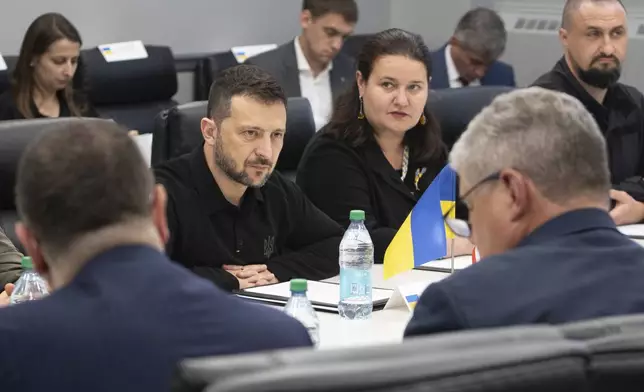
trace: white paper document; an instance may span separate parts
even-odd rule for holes
[[[148,132],[147,134],[143,134],[132,136],[135,141],[149,168],[151,164],[152,144],[153,134]]]
[[[0,54],[0,71],[4,71],[7,70],[7,65],[1,53]]]
[[[240,46],[231,48],[231,52],[235,57],[238,63],[243,63],[246,59],[277,48],[277,44],[265,44],[263,45],[258,45]]]
[[[139,41],[130,41],[99,45],[98,48],[106,61],[109,62],[128,61],[147,58],[148,54],[142,41],[138,40]]]
[[[632,238],[640,239],[644,239],[644,224],[634,224],[632,225],[628,225],[620,226],[619,225],[618,230],[624,234]]]
[[[312,281],[308,281],[307,296],[314,306],[316,305],[337,309],[339,301],[339,285],[336,283]],[[291,295],[290,288],[290,282],[283,282],[278,284],[249,288],[238,293],[239,296],[255,299],[262,301],[278,303],[285,303]],[[387,301],[393,293],[393,290],[388,289],[372,288],[372,299],[374,303],[381,303]],[[253,293],[258,294],[262,297],[252,297],[247,295]]]

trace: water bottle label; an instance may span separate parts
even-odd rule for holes
[[[359,269],[350,269],[342,268],[340,274],[340,300],[341,302],[353,300],[362,302],[365,301],[371,301],[371,274],[370,269],[365,270]]]

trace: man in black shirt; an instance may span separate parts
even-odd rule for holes
[[[565,5],[560,33],[560,39],[564,48],[564,56],[555,66],[553,70],[538,79],[533,85],[564,92],[580,100],[594,117],[607,141],[610,171],[614,188],[626,189],[626,179],[644,175],[644,97],[637,89],[617,82],[621,74],[622,64],[625,60],[628,41],[626,11],[620,0],[568,0]],[[644,205],[625,193],[613,189],[610,196],[616,201],[616,206],[610,213],[617,224],[635,223],[644,219]]]
[[[274,78],[257,66],[242,65],[223,71],[213,83],[210,91],[207,114],[200,124],[205,143],[190,153],[164,163],[155,169],[158,182],[164,185],[168,193],[168,219],[171,236],[166,248],[169,256],[201,276],[228,290],[232,290],[283,281],[296,277],[317,280],[331,277],[338,273],[338,251],[343,231],[341,227],[310,203],[296,185],[273,171],[283,144],[286,122],[286,99],[283,91]]]

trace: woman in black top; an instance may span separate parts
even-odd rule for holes
[[[47,13],[34,20],[25,34],[16,66],[11,78],[12,88],[0,96],[0,120],[24,119],[46,117],[68,117],[72,116],[97,117],[97,113],[90,107],[81,91],[82,78],[79,58],[82,41],[76,28],[62,15],[55,13]]]
[[[426,109],[431,73],[430,52],[420,36],[398,29],[389,29],[376,35],[364,45],[358,58],[357,83],[338,100],[330,123],[317,134],[304,152],[297,174],[297,183],[314,204],[346,228],[349,223],[349,212],[353,209],[365,210],[366,223],[374,243],[376,261],[382,262],[386,248],[424,191],[447,162],[447,150],[442,141],[437,122]],[[468,241],[459,238],[453,253],[469,253],[473,248]]]

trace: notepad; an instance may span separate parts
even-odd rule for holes
[[[628,225],[620,226],[619,225],[618,230],[625,235],[635,239],[644,239],[644,224],[634,224],[632,225]]]
[[[451,272],[451,257],[442,259],[431,261],[420,266],[414,269],[429,271],[446,272],[448,273]],[[460,270],[466,268],[472,264],[472,256],[459,256],[454,258],[454,270]]]
[[[308,281],[308,287],[307,296],[316,310],[338,312],[339,294],[339,284],[330,282]],[[256,287],[243,290],[235,293],[240,297],[275,304],[285,304],[291,296],[290,287],[290,282],[284,282],[276,284]],[[379,310],[383,308],[393,293],[391,289],[372,288],[372,292],[373,310]]]
[[[7,70],[7,65],[1,53],[0,54],[0,71],[4,71]]]

